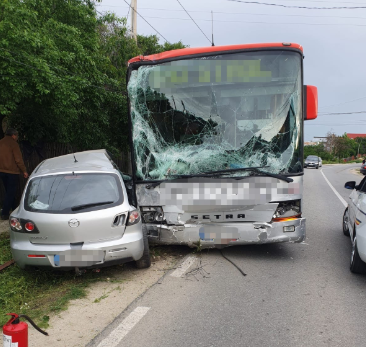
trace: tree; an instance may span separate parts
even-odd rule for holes
[[[71,143],[81,150],[85,149],[104,148],[117,151],[122,150],[127,146],[127,118],[126,65],[129,58],[140,54],[161,52],[169,46],[160,45],[156,36],[143,37],[139,36],[137,44],[128,34],[124,19],[108,14],[98,17],[93,0],[1,0],[0,8],[0,122],[6,116],[8,124],[17,128],[23,138],[33,143],[40,141],[53,141]],[[170,47],[184,47],[180,42]]]

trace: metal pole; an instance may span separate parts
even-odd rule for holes
[[[132,35],[135,41],[137,42],[137,0],[131,0],[131,25]]]
[[[212,19],[211,17],[212,21],[212,46],[216,46],[214,44],[214,34],[213,29],[214,31],[213,26],[213,11],[211,11],[211,15]]]

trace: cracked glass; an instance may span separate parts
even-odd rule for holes
[[[230,169],[237,169],[251,167],[264,167],[265,171],[277,174],[288,174],[302,172],[302,142],[301,73],[301,55],[295,52],[283,51],[263,51],[258,52],[226,54],[166,62],[156,65],[143,65],[131,71],[128,86],[132,127],[132,138],[137,180],[162,180],[175,178],[179,175],[192,175]],[[224,174],[224,178],[254,174],[250,171],[237,171]]]

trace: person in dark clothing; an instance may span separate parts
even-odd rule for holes
[[[25,179],[29,177],[26,169],[18,143],[18,133],[14,128],[9,128],[6,132],[4,138],[0,140],[0,176],[5,188],[5,196],[2,207],[1,218],[3,220],[8,220],[10,211],[13,206],[16,192],[16,187],[18,180],[19,174],[22,173]]]

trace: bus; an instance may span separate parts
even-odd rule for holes
[[[304,160],[303,156],[304,134],[304,121],[317,118],[317,88],[303,84],[303,47],[294,43],[266,43],[179,49],[147,56],[138,56],[128,61],[127,84],[129,103],[129,120],[132,173],[128,186],[130,198],[135,206],[139,207],[145,232],[152,243],[185,245],[202,248],[219,248],[235,245],[283,242],[301,242],[305,239],[306,219],[302,216]]]

